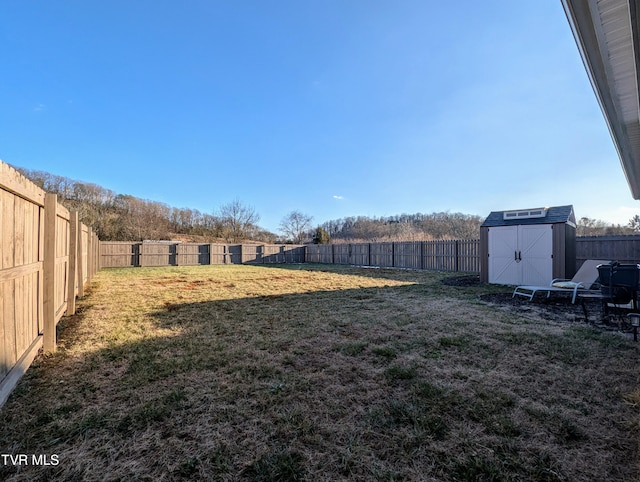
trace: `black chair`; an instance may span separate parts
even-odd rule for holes
[[[636,264],[621,264],[617,262],[605,264],[597,266],[601,288],[601,292],[603,303],[607,304],[622,305],[632,302],[633,310],[637,312],[638,306],[638,287],[640,280],[640,266]]]

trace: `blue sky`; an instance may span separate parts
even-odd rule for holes
[[[98,184],[116,192],[210,213],[236,198],[258,210],[261,226],[276,232],[281,219],[294,208],[312,216],[315,223],[347,216],[446,211],[484,216],[494,210],[573,204],[578,215],[624,224],[640,210],[631,196],[607,128],[584,69],[559,0],[525,2],[506,0],[447,2],[424,0],[286,0],[94,1],[66,0],[62,2],[0,0],[0,159],[12,164]]]

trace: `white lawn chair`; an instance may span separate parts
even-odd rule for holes
[[[572,298],[571,302],[574,304],[578,293],[600,293],[599,289],[593,291],[592,286],[597,282],[599,275],[597,268],[598,265],[611,263],[607,260],[586,260],[571,280],[565,279],[556,279],[552,280],[549,286],[520,286],[516,287],[513,293],[512,298],[516,295],[526,297],[531,301],[537,292],[546,292],[548,298],[552,292],[557,293],[572,293]]]

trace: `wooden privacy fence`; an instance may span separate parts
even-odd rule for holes
[[[606,236],[578,237],[576,240],[576,267],[579,268],[585,260],[590,259],[615,260],[627,264],[627,263],[634,264],[640,263],[640,236],[636,235],[617,235],[615,236]]]
[[[69,211],[57,202],[56,195],[46,193],[0,160],[0,407],[35,357],[40,347],[44,347],[45,351],[54,351],[56,344],[56,326],[62,315],[75,313],[75,299],[77,295],[82,296],[84,284],[92,277],[98,267],[97,237],[90,229],[78,222],[78,213]]]
[[[208,265],[213,264],[266,264],[299,263],[305,262],[305,247],[297,245],[270,245],[224,244],[180,243],[172,242],[122,242],[100,241],[100,268],[121,267]]]
[[[343,264],[369,266],[389,267],[479,273],[480,267],[479,240],[446,240],[444,241],[360,243],[344,244],[308,245],[306,249],[305,262],[312,263]],[[640,235],[624,236],[577,237],[576,242],[576,270],[586,259],[600,259],[615,260],[625,263],[640,263]]]
[[[479,272],[480,268],[479,249],[479,240],[446,240],[439,241],[395,242],[342,244],[310,245],[306,247],[306,262],[313,263],[344,264],[367,266],[389,267],[415,269],[469,272]]]
[[[122,242],[100,241],[100,267],[178,266],[220,264],[249,264],[318,263],[343,264],[450,271],[479,272],[479,244],[477,240],[442,241],[367,243],[316,245],[273,245],[217,244],[163,242]]]

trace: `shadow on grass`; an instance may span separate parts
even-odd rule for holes
[[[460,318],[459,309],[479,321],[488,313],[477,307],[434,301],[433,286],[445,291],[437,277],[427,273],[423,283],[400,286],[371,287],[198,302],[171,302],[150,314],[157,330],[136,341],[115,343],[73,360],[60,356],[55,363],[38,366],[8,412],[0,413],[0,445],[20,453],[60,453],[62,462],[56,468],[0,467],[0,476],[72,479],[186,478],[216,480],[423,480],[610,480],[633,471],[632,448],[625,428],[608,422],[623,409],[619,387],[634,385],[633,370],[609,372],[598,389],[584,387],[576,375],[596,367],[599,338],[581,337],[590,349],[576,350],[576,357],[553,357],[554,370],[546,370],[545,348],[551,333],[521,335],[510,325],[491,327],[478,322],[471,328],[455,324]],[[366,269],[368,275],[407,281],[402,275]],[[63,325],[61,340],[81,321],[80,317]],[[573,458],[588,454],[594,463],[576,465]],[[620,359],[610,352],[606,364],[613,367]],[[594,404],[606,411],[596,414]]]
[[[338,274],[350,275],[351,276],[355,275],[375,278],[388,279],[399,281],[405,281],[416,278],[416,275],[424,274],[428,278],[436,277],[440,280],[443,276],[452,277],[464,277],[475,278],[479,275],[473,273],[410,269],[388,267],[366,266],[358,266],[341,264],[305,263],[291,264],[260,265],[258,264],[250,266],[266,268],[273,268],[296,271],[317,271]]]
[[[407,269],[358,266],[314,263],[310,264],[251,265],[259,268],[292,271],[326,272],[326,273],[367,278],[410,283],[414,285],[414,292],[427,296],[440,297],[444,296],[469,300],[478,300],[481,295],[507,295],[512,293],[513,287],[480,283],[478,275],[473,273]]]

